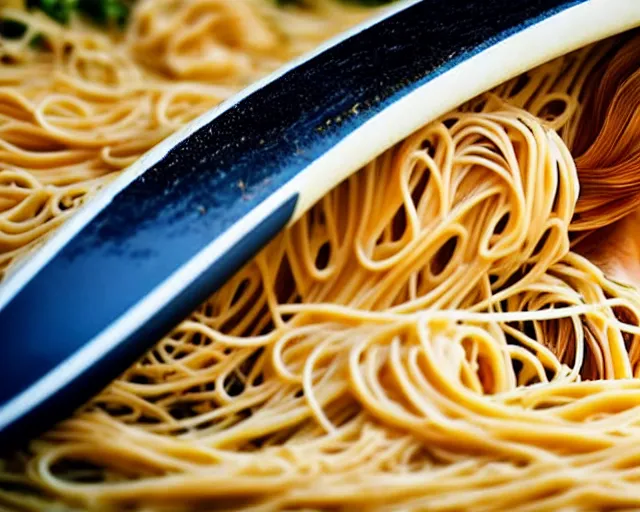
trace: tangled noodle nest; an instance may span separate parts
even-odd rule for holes
[[[31,444],[29,451],[5,459],[0,474],[0,503],[32,511],[59,505],[98,509],[397,510],[580,510],[639,506],[640,414],[640,341],[640,299],[627,265],[630,252],[606,251],[624,239],[637,208],[639,38],[630,34],[570,53],[502,85],[417,131],[336,187],[82,411]],[[63,50],[17,66],[22,75],[1,93],[12,100],[0,106],[1,162],[7,162],[7,188],[15,192],[12,223],[60,223],[83,197],[167,133],[216,102],[263,65],[273,33],[256,28],[252,2],[194,1],[177,14],[161,9],[156,17],[144,2],[123,42],[111,46],[109,56],[157,55],[153,62],[110,67],[142,81],[112,102],[101,90],[118,90],[119,81],[107,86],[70,52]],[[210,34],[222,18],[197,13],[233,4],[240,21],[219,38],[246,41],[246,47],[211,51],[218,42]],[[27,228],[13,247],[6,226],[2,232],[6,263],[41,237]],[[27,71],[43,80],[40,99],[26,101]],[[39,135],[23,159],[15,150],[25,127]],[[56,75],[79,99],[53,89],[51,67],[76,70]],[[177,36],[170,28],[174,20],[191,20],[194,34]],[[216,62],[207,65],[192,56],[202,50]],[[283,51],[283,60],[302,47],[299,41]],[[89,119],[99,135],[86,135]],[[183,80],[200,80],[196,89]]]

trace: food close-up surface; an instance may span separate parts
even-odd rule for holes
[[[640,504],[640,31],[629,30],[569,52],[524,72],[431,120],[344,179],[277,236],[172,331],[76,413],[20,447],[3,446],[0,461],[0,511],[366,510],[370,511],[637,510]],[[0,285],[44,246],[57,230],[150,149],[204,113],[327,40],[394,7],[394,3],[374,1],[303,0],[0,0]]]

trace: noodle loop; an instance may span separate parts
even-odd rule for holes
[[[421,128],[339,184],[87,406],[18,453],[0,462],[0,505],[40,511],[58,502],[94,510],[369,510],[598,510],[640,506],[638,465],[640,461],[640,293],[612,278],[640,276],[638,257],[623,228],[636,225],[638,123],[637,36],[632,34],[599,43],[557,59],[502,85]],[[141,2],[125,36],[94,36],[80,21],[64,30],[37,16],[16,11],[12,16],[29,21],[28,35],[0,47],[13,63],[0,79],[0,264],[4,269],[37,243],[123,168],[158,141],[250,81],[318,41],[311,35],[342,13],[344,23],[365,12],[327,1],[315,0],[306,8],[280,8],[260,0],[150,0]],[[598,237],[630,246],[614,258],[592,241]],[[37,32],[52,41],[45,55],[30,50],[27,39]]]

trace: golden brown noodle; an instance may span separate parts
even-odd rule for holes
[[[640,37],[635,35],[589,77],[597,86],[590,88],[585,101],[584,114],[586,121],[579,124],[573,149],[580,179],[581,193],[572,227],[576,234],[573,241],[573,248],[600,266],[610,277],[640,286],[640,245],[636,241],[635,233],[640,219],[640,149],[638,133],[640,129],[640,75],[638,67],[640,60]]]
[[[640,37],[636,36],[619,51],[613,60],[614,64],[622,63],[621,67],[610,65],[602,79],[608,84],[612,83],[613,87],[594,88],[593,101],[586,112],[591,122],[582,123],[587,134],[581,138],[591,143],[575,160],[580,172],[581,198],[576,210],[577,217],[572,226],[572,230],[590,230],[611,224],[627,215],[640,206],[640,179],[637,172],[640,167],[640,83]],[[590,136],[594,130],[596,137]]]
[[[640,506],[638,486],[640,383],[629,378],[639,374],[640,297],[634,289],[609,281],[595,265],[570,250],[569,233],[578,200],[578,171],[569,150],[579,134],[587,77],[618,43],[608,41],[553,61],[476,99],[413,134],[341,184],[267,248],[86,408],[0,467],[0,503],[35,511],[45,507],[47,491],[66,503],[92,509],[133,507],[148,510],[222,509],[461,510],[569,510]],[[46,133],[77,128],[79,120],[64,124],[58,118],[82,109],[67,99],[53,108],[58,125],[47,125]],[[162,59],[163,72],[202,74],[185,60]]]

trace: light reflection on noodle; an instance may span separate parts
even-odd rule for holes
[[[593,263],[570,248],[585,249],[576,209],[582,209],[578,180],[590,167],[570,154],[602,142],[584,131],[585,116],[593,115],[588,98],[606,64],[621,62],[635,41],[606,41],[553,61],[474,100],[409,136],[330,192],[295,225],[283,233],[221,289],[85,409],[32,444],[30,453],[5,460],[0,476],[0,501],[38,510],[45,491],[86,508],[158,507],[269,510],[313,509],[368,510],[578,510],[639,505],[640,415],[640,364],[640,297],[635,289],[609,280]],[[110,158],[133,158],[134,153],[110,126],[131,126],[157,135],[190,109],[158,108],[161,91],[152,85],[122,103],[122,111],[53,96],[32,113],[17,96],[6,119],[37,119],[51,124],[42,133],[41,149],[85,130],[87,118],[106,125],[97,137],[80,137],[73,153],[78,170],[100,155],[100,170]],[[157,59],[164,73],[246,73],[270,42],[254,28],[242,59],[203,68],[187,52],[178,59]],[[153,41],[154,26],[142,11],[134,27],[142,49],[168,55],[185,41]],[[18,204],[42,183],[34,163],[6,179]],[[135,113],[135,109],[164,112],[164,120]],[[615,105],[623,84],[613,89],[605,103]],[[45,177],[52,160],[39,164]],[[20,486],[23,494],[9,492],[12,485]]]

